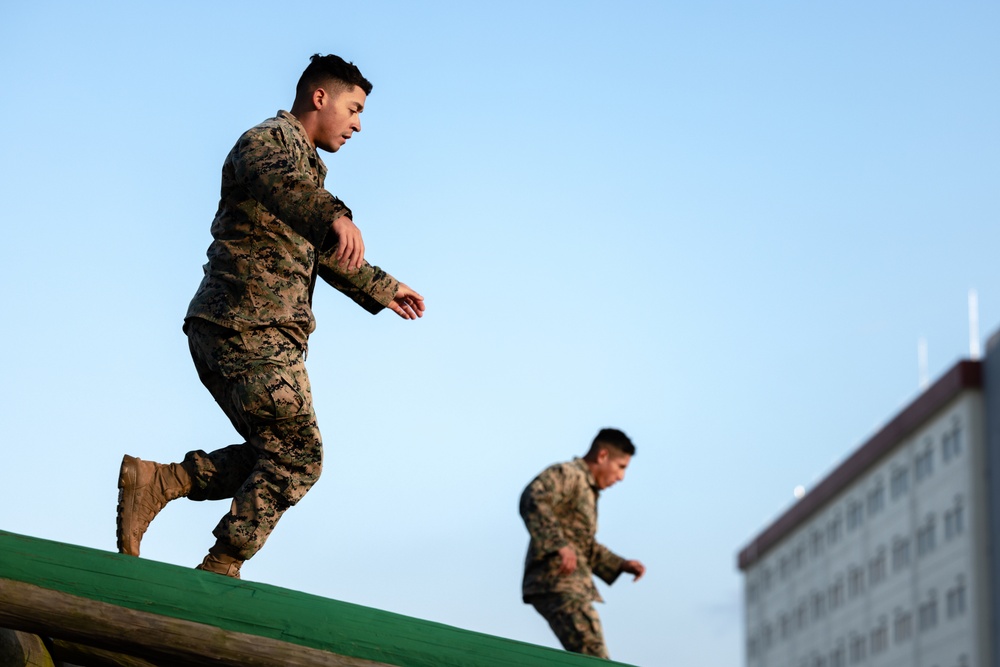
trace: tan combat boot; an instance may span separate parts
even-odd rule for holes
[[[215,545],[210,548],[209,552],[205,557],[200,565],[196,566],[196,569],[220,574],[238,579],[240,578],[240,569],[244,560],[234,555],[230,547],[218,540]]]
[[[150,523],[169,501],[188,495],[192,487],[191,475],[183,465],[176,463],[165,465],[125,455],[120,468],[117,525],[117,546],[120,553],[139,556],[141,540]]]

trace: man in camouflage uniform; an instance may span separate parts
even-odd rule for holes
[[[327,170],[316,149],[335,152],[361,127],[360,116],[372,87],[356,67],[335,56],[315,55],[300,79],[291,113],[283,111],[242,135],[224,162],[220,203],[210,231],[213,237],[203,279],[188,309],[184,327],[198,375],[245,441],[212,452],[190,451],[181,463],[163,465],[125,455],[120,472],[117,540],[119,552],[138,556],[141,539],[151,520],[169,501],[182,496],[197,500],[233,498],[230,510],[213,531],[217,541],[198,568],[238,578],[240,566],[260,549],[284,512],[301,499],[321,475],[322,447],[305,366],[307,339],[316,326],[310,303],[318,276],[373,314],[387,307],[406,320],[423,316],[423,297],[364,259],[364,243],[349,209],[323,187]]]
[[[520,499],[520,512],[530,535],[522,587],[523,601],[531,604],[546,620],[566,650],[609,659],[599,618],[592,602],[603,602],[592,578],[594,574],[610,585],[623,572],[633,574],[636,582],[646,570],[640,561],[623,559],[596,541],[597,521],[597,500],[600,492],[621,480],[636,448],[624,433],[615,429],[603,429],[598,433],[585,457],[551,466],[538,475],[524,490]]]

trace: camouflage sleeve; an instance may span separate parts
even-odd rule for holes
[[[544,471],[525,488],[520,498],[520,514],[532,539],[538,546],[540,553],[551,553],[569,544],[554,510],[555,505],[560,501],[565,480],[560,478],[561,468],[553,467]]]
[[[593,552],[591,556],[590,561],[593,573],[609,585],[613,584],[621,573],[624,559],[617,555],[601,544],[595,542]]]
[[[325,246],[334,220],[351,212],[344,203],[309,178],[297,165],[297,160],[280,128],[272,127],[261,130],[247,132],[239,140],[233,152],[235,175],[238,183],[247,190],[253,199],[259,202],[272,214],[317,248]]]
[[[398,281],[378,267],[370,265],[367,261],[357,270],[346,271],[337,264],[335,256],[337,246],[319,254],[318,274],[326,282],[350,298],[371,314],[377,314],[391,302],[397,293],[399,285]]]

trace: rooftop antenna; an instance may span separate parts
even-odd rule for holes
[[[972,287],[968,293],[969,329],[969,340],[970,358],[977,361],[981,355],[980,349],[978,299],[977,291]]]
[[[921,336],[918,340],[917,352],[918,356],[918,384],[920,389],[924,390],[929,386],[928,369],[928,348],[926,339]]]

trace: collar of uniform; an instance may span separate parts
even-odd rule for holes
[[[583,473],[588,484],[594,490],[595,494],[599,494],[600,489],[598,487],[595,478],[594,478],[586,461],[581,457],[577,457],[573,459],[573,463],[579,467]]]
[[[276,117],[284,120],[290,124],[299,137],[303,145],[308,147],[311,152],[310,157],[314,159],[320,176],[321,182],[325,177],[327,170],[325,164],[320,157],[316,148],[309,139],[304,127],[298,119],[288,111],[280,110],[276,113]]]

